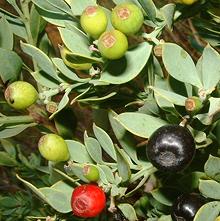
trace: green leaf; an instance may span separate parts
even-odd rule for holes
[[[15,158],[16,156],[16,150],[15,145],[8,140],[6,139],[0,139],[0,142],[5,151],[12,157]]]
[[[217,182],[213,180],[200,180],[199,185],[199,189],[202,194],[207,197],[210,198],[218,200],[220,200],[220,183]]]
[[[93,126],[93,130],[96,137],[102,147],[108,155],[112,157],[112,159],[116,160],[117,159],[116,154],[116,153],[113,142],[112,141],[108,134],[101,128],[97,126],[94,123]]]
[[[204,205],[199,209],[194,218],[193,221],[214,221],[217,216],[219,215],[220,211],[220,202],[216,201],[212,201],[214,202],[210,202]]]
[[[138,1],[144,10],[146,14],[149,17],[150,21],[151,19],[154,23],[156,20],[157,9],[153,1],[151,0],[146,1],[144,0],[138,0]]]
[[[210,155],[207,161],[204,166],[204,170],[208,177],[209,177],[219,182],[220,182],[220,159],[219,157],[215,157],[211,155]]]
[[[137,153],[135,148],[136,144],[136,143],[134,139],[130,133],[115,119],[119,116],[116,113],[111,110],[110,112],[109,110],[109,120],[114,133],[118,141],[127,154],[128,154],[133,161],[138,164],[139,162],[138,158],[137,157]]]
[[[81,83],[85,82],[85,83],[89,81],[91,79],[89,78],[85,78],[83,79],[78,77],[77,74],[68,68],[67,67],[64,63],[62,59],[58,58],[52,58],[52,61],[57,68],[63,75],[72,80],[78,82],[83,82]]]
[[[137,221],[138,219],[136,215],[136,214],[135,210],[133,206],[127,203],[121,203],[116,206],[121,210],[121,211],[127,220],[128,219],[130,221]]]
[[[85,141],[85,145],[88,152],[91,158],[96,162],[102,164],[103,160],[102,159],[102,150],[100,145],[98,141],[94,138],[90,137],[86,137],[84,143]]]
[[[103,165],[99,165],[98,163],[97,167],[102,170],[105,175],[105,176],[109,183],[114,183],[115,182],[113,173],[109,166]]]
[[[157,95],[158,96],[159,96],[164,99],[173,104],[181,106],[185,106],[185,101],[187,98],[174,92],[158,88],[154,87],[150,87]]]
[[[10,26],[9,22],[7,21],[5,17],[2,17],[0,20],[0,48],[9,49],[7,50],[12,50],[13,48],[13,33]]]
[[[9,126],[5,128],[2,130],[0,130],[0,139],[5,138],[7,138],[15,136],[20,133],[26,129],[30,127],[33,127],[37,125],[34,123],[30,123],[32,124],[22,124],[14,126]]]
[[[30,16],[30,24],[31,32],[34,43],[38,43],[37,42],[39,35],[44,29],[46,25],[46,21],[42,19],[42,18],[37,11],[34,5],[33,4],[31,9]]]
[[[18,164],[16,160],[11,156],[7,153],[3,151],[0,151],[0,166],[5,166],[12,167],[17,165]]]
[[[22,50],[27,54],[33,58],[33,59],[37,64],[39,68],[45,72],[51,77],[59,82],[62,82],[57,75],[55,67],[54,67],[52,62],[47,55],[36,47],[32,46],[33,45],[27,44],[22,42],[21,45]]]
[[[93,162],[88,153],[85,146],[79,142],[78,141],[70,140],[66,140],[66,144],[67,143],[70,155],[70,160],[73,160],[74,162],[81,163],[91,163]]]
[[[64,191],[53,189],[55,188],[43,187],[45,188],[40,188],[39,190],[45,197],[48,204],[57,211],[61,213],[67,213],[71,211],[71,202],[70,204],[71,199],[71,195],[68,195],[63,192]]]
[[[167,4],[160,9],[160,13],[161,12],[166,24],[170,30],[172,27],[172,26],[174,18],[175,9],[176,5],[172,3],[168,4]]]
[[[116,146],[117,154],[117,164],[119,176],[122,178],[122,182],[125,182],[129,180],[131,175],[131,172],[129,164],[127,161],[126,157],[124,156],[124,152],[122,152],[120,148]]]
[[[2,48],[0,48],[0,76],[2,79],[4,83],[8,81],[15,81],[18,77],[20,74],[22,66],[22,62],[23,63],[21,59],[14,51],[10,51]]]
[[[108,65],[101,75],[100,79],[98,80],[105,82],[113,84],[122,84],[127,82],[133,79],[139,74],[146,64],[151,54],[152,48],[152,46],[146,42],[142,42],[144,43],[141,43],[136,47],[127,51],[125,55],[125,56],[120,59],[111,61],[109,61]]]
[[[127,130],[136,135],[141,137],[148,138],[149,138],[152,133],[157,129],[162,126],[167,124],[168,123],[164,121],[159,118],[151,116],[151,115],[144,114],[140,113],[129,112],[120,114],[117,118],[116,118],[120,124],[126,128]]]
[[[220,80],[220,56],[217,51],[216,51],[209,45],[207,45],[204,50],[202,56],[202,74],[202,80],[204,87],[204,89],[208,91],[210,93],[214,90],[217,84]],[[214,67],[212,68],[209,67]]]
[[[48,3],[61,11],[62,11],[67,14],[71,16],[73,15],[71,10],[69,6],[67,6],[69,5],[64,2],[66,1],[54,0],[46,0]]]
[[[194,63],[191,57],[190,56],[184,49],[177,45],[173,43],[164,43],[162,46],[162,57],[165,67],[170,75],[176,79],[182,82],[188,83],[195,86],[199,88],[202,88],[202,84],[199,77]],[[174,60],[173,58],[175,58],[175,62]]]
[[[69,0],[69,3],[71,7],[72,13],[75,15],[81,15],[85,8],[88,6],[96,5],[96,0],[82,0],[84,1],[80,0]]]

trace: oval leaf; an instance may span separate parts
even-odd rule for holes
[[[216,199],[216,200],[220,200],[220,183],[217,182],[213,180],[200,180],[199,185],[199,189],[202,194],[209,198]]]
[[[132,205],[125,203],[120,203],[117,207],[119,208],[127,220],[128,219],[130,221],[136,221],[138,220],[134,207]]]
[[[219,182],[220,182],[220,159],[219,157],[215,157],[211,155],[210,155],[208,160],[207,161],[204,166],[204,170],[208,177],[209,177]]]

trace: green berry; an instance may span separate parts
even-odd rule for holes
[[[111,31],[107,31],[103,33],[100,37],[98,41],[98,48],[102,56],[109,59],[118,59],[122,57],[126,52],[128,48],[128,44],[127,37],[121,32],[117,30],[113,30]]]
[[[69,158],[69,154],[68,147],[65,141],[61,136],[54,134],[48,134],[43,136],[42,136],[39,141],[38,146],[40,152],[42,156],[46,159],[50,161],[60,162],[61,161],[67,161]]]
[[[8,104],[11,106],[15,109],[25,109],[32,105],[34,103],[35,103],[38,98],[38,93],[34,87],[29,83],[24,81],[17,81],[15,82],[14,82],[7,87],[5,91],[5,98]]]
[[[99,6],[88,6],[83,12],[80,18],[80,22],[81,26],[86,33],[95,39],[99,39],[97,38],[106,30],[107,24],[108,22],[107,17],[103,9]]]
[[[140,8],[136,5],[131,3],[124,3],[117,5],[112,11],[111,18],[112,26],[113,24],[114,28],[122,32],[127,35],[132,35],[138,32],[142,26],[144,21],[144,17],[142,12]]]
[[[100,176],[99,171],[96,166],[92,165],[85,165],[83,168],[83,173],[84,177],[90,181],[91,182],[95,182],[99,180]]]

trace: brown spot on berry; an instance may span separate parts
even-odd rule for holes
[[[187,111],[194,111],[196,107],[196,104],[194,100],[190,98],[186,99],[185,103],[185,107]]]
[[[45,142],[46,136],[45,135],[41,137],[38,142],[38,146],[40,146]]]
[[[95,6],[88,6],[85,10],[86,15],[91,16],[95,15],[97,10],[97,7]]]
[[[83,175],[88,175],[91,169],[90,165],[87,165],[83,167]]]
[[[8,100],[9,100],[11,95],[11,91],[10,87],[7,87],[4,94],[5,95],[5,99]]]
[[[86,211],[88,207],[88,203],[86,198],[80,197],[81,198],[77,198],[74,203],[75,205],[75,209],[78,211],[76,212],[81,212],[79,213]]]
[[[124,20],[128,19],[131,13],[129,9],[127,8],[121,8],[117,10],[117,14],[120,19]]]
[[[114,35],[111,33],[107,33],[102,37],[102,41],[103,45],[107,48],[111,48],[116,42],[116,39]]]

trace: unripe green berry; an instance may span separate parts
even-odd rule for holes
[[[93,38],[95,39],[99,39],[98,38],[106,29],[108,21],[107,17],[103,9],[99,6],[88,6],[83,12],[80,18],[80,22],[81,26],[85,32]]]
[[[90,181],[91,182],[95,182],[99,180],[100,176],[99,171],[97,167],[93,165],[85,165],[83,168],[83,173],[84,177]]]
[[[132,35],[138,32],[143,24],[144,20],[144,18],[143,14],[141,10],[137,5],[130,3],[124,3],[117,5],[112,11],[111,18],[112,26],[113,24],[114,28],[122,32],[127,35]]]
[[[7,87],[5,91],[5,98],[8,104],[14,108],[17,109],[25,109],[32,105],[34,103],[35,103],[38,98],[38,93],[34,87],[29,83],[24,81],[17,81],[15,82],[14,82]]]
[[[117,30],[113,30],[111,31],[107,31],[103,33],[100,37],[98,41],[98,48],[102,56],[109,59],[118,59],[122,57],[126,52],[128,48],[128,44],[127,37],[121,32]]]
[[[48,160],[56,162],[65,161],[69,159],[69,154],[68,147],[65,141],[61,136],[54,134],[48,134],[43,136],[42,136],[39,141],[38,146],[40,152],[43,157]]]
[[[190,114],[194,114],[200,111],[203,106],[202,102],[198,97],[194,96],[190,97],[185,100],[185,108]]]

